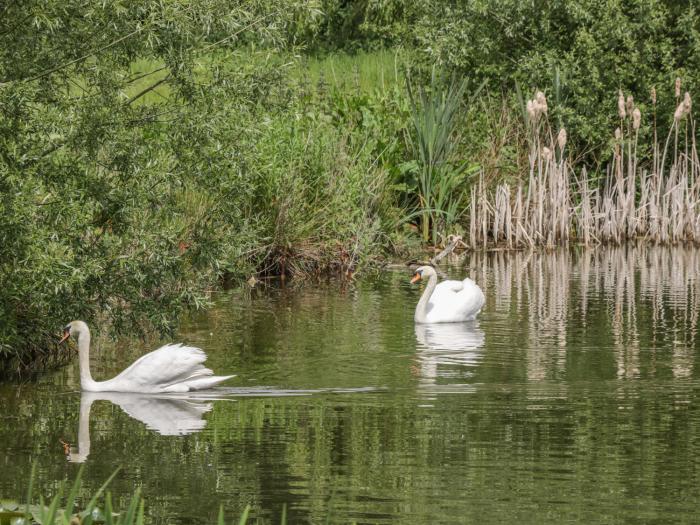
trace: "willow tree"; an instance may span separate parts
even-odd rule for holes
[[[150,327],[167,330],[181,308],[202,303],[204,286],[233,263],[232,251],[240,250],[252,235],[238,219],[237,189],[243,172],[236,167],[235,128],[249,107],[273,99],[282,78],[273,52],[283,44],[287,17],[299,16],[299,9],[279,1],[192,0],[126,1],[30,0],[3,4],[0,19],[0,370],[29,365],[50,354],[60,324],[75,318],[104,318],[117,332]]]

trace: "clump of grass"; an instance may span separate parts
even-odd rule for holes
[[[419,87],[417,94],[408,80],[407,88],[411,109],[413,132],[410,136],[410,144],[413,156],[418,168],[417,184],[418,204],[422,239],[437,244],[439,233],[448,231],[459,219],[460,207],[463,197],[462,189],[465,176],[468,172],[469,163],[458,161],[455,150],[458,116],[467,86],[466,79],[459,80],[452,78],[447,84],[433,71],[430,86],[426,89]]]
[[[29,484],[26,503],[23,508],[20,504],[8,505],[4,502],[0,510],[0,522],[25,523],[72,525],[76,524],[85,525],[99,524],[110,525],[142,525],[144,521],[144,503],[138,488],[128,501],[126,509],[118,513],[114,512],[110,493],[104,490],[119,472],[118,468],[95,493],[82,511],[74,512],[82,482],[82,474],[85,467],[81,467],[73,484],[68,488],[65,483],[61,483],[55,496],[50,501],[45,502],[43,497],[39,497],[38,504],[33,503],[33,489],[37,466],[33,465],[29,480]],[[97,502],[105,494],[103,508],[99,508]]]
[[[95,493],[84,508],[78,511],[74,510],[78,503],[84,465],[80,469],[73,483],[68,488],[65,483],[61,483],[56,494],[50,501],[46,502],[40,496],[38,504],[33,503],[33,491],[37,465],[33,465],[29,480],[26,504],[22,505],[4,499],[0,505],[0,524],[9,523],[59,525],[143,525],[145,504],[138,488],[127,502],[126,508],[120,512],[115,512],[110,493],[105,490],[120,470],[115,471]],[[237,522],[240,525],[248,523],[251,506],[247,504]],[[225,525],[225,516],[222,504],[218,510],[217,525]],[[287,525],[287,504],[282,507],[280,525]],[[98,502],[104,493],[104,505],[100,509]]]

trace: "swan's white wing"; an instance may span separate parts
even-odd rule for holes
[[[438,284],[430,297],[427,316],[429,322],[457,322],[472,319],[478,314],[485,301],[483,293],[473,280],[467,278],[462,281],[444,281]]]
[[[214,373],[202,364],[206,359],[206,354],[199,348],[186,346],[179,344],[167,344],[143,356],[137,360],[120,374],[110,381],[115,386],[127,386],[134,391],[159,391],[168,386],[184,382],[188,380],[212,375]]]
[[[447,295],[459,293],[463,290],[465,285],[464,281],[447,280],[439,283],[436,287],[431,296],[431,302],[435,297],[439,301],[439,297],[443,295]]]

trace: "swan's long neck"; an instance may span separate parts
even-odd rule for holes
[[[427,313],[429,300],[437,284],[437,276],[435,273],[431,273],[428,283],[416,307],[414,320],[418,323],[423,323],[427,322]]]
[[[90,331],[86,328],[80,332],[78,340],[79,360],[80,376],[81,386],[82,390],[93,390],[95,383],[91,375],[90,368],[89,350],[90,348]]]
[[[77,449],[74,453],[71,449],[71,455],[68,461],[79,463],[85,462],[90,453],[90,436],[89,432],[90,416],[91,406],[94,400],[87,394],[83,394],[81,398],[79,419],[78,442]]]

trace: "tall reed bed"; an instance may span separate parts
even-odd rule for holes
[[[657,243],[700,242],[700,216],[696,208],[700,202],[699,160],[697,151],[691,98],[688,92],[681,96],[681,81],[677,78],[675,92],[676,106],[670,130],[665,138],[659,139],[657,131],[656,91],[652,88],[650,125],[653,136],[649,159],[643,162],[639,141],[643,115],[633,98],[620,91],[618,95],[619,124],[612,139],[612,156],[603,178],[596,183],[591,180],[584,166],[576,166],[566,154],[567,132],[565,128],[554,129],[549,121],[547,99],[540,91],[526,105],[529,171],[527,180],[514,184],[502,183],[493,188],[487,187],[483,172],[471,190],[469,226],[469,241],[472,247],[484,246],[490,243],[502,244],[510,248],[561,245],[573,241],[587,245],[603,243],[617,244],[630,239],[643,239]]]

